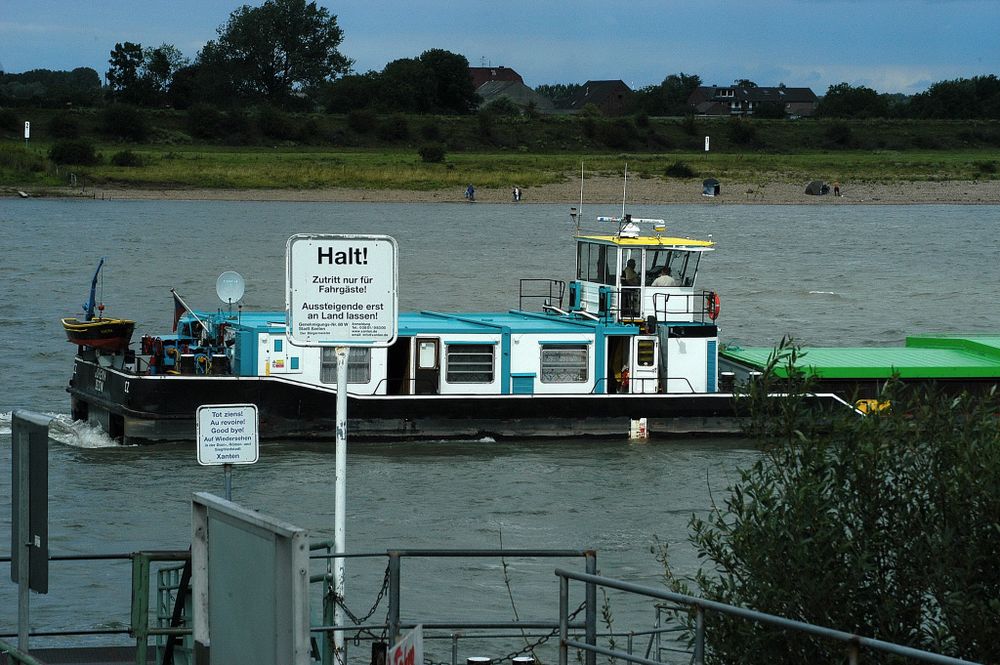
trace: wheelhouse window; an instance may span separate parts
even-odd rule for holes
[[[614,284],[617,273],[617,249],[596,243],[580,242],[578,246],[577,269],[577,279],[605,284]]]
[[[492,383],[494,379],[494,344],[446,344],[446,381],[453,384],[462,383]]]
[[[587,345],[582,344],[578,345],[541,345],[540,379],[542,383],[582,383],[588,380],[589,355]]]
[[[681,250],[657,249],[647,251],[646,285],[650,285],[659,274],[664,266],[669,266],[671,274],[678,282],[679,286],[693,286],[701,253]]]
[[[349,351],[348,357],[347,380],[349,384],[368,384],[371,379],[371,352],[370,348],[352,347]],[[337,364],[336,359],[336,349],[332,347],[323,347],[322,350],[320,379],[322,383],[335,384],[337,380],[336,375]]]

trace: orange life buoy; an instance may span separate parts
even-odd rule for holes
[[[709,318],[713,321],[717,319],[721,310],[720,298],[716,292],[708,292],[706,295],[706,312]]]

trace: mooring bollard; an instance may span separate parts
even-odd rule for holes
[[[719,388],[720,392],[727,393],[733,392],[735,385],[735,373],[731,371],[724,371],[719,373]]]
[[[467,657],[467,665],[491,665],[492,659],[488,657]]]
[[[512,659],[513,665],[534,665],[536,661],[533,656],[517,656]]]

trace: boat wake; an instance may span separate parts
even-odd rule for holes
[[[120,443],[109,437],[99,426],[90,424],[84,421],[73,421],[69,415],[49,412],[40,414],[49,418],[49,437],[56,442],[73,447],[90,449],[116,447],[121,447]],[[12,432],[12,412],[0,413],[0,436],[10,436]]]
[[[100,426],[90,424],[84,421],[75,421],[65,414],[50,414],[54,416],[49,425],[49,433],[50,439],[71,447],[87,449],[108,448],[122,446],[119,442],[109,437]]]

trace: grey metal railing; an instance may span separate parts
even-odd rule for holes
[[[860,649],[863,648],[940,665],[976,665],[971,662],[880,640],[736,606],[636,584],[588,573],[577,573],[557,568],[554,573],[559,577],[560,636],[559,653],[559,665],[568,665],[568,649],[572,647],[584,651],[590,656],[602,655],[644,665],[660,665],[659,661],[569,638],[566,620],[570,579],[588,584],[588,589],[600,587],[614,589],[655,599],[672,602],[692,609],[695,613],[694,665],[703,665],[705,650],[705,612],[711,611],[843,643],[851,665],[858,663]]]

